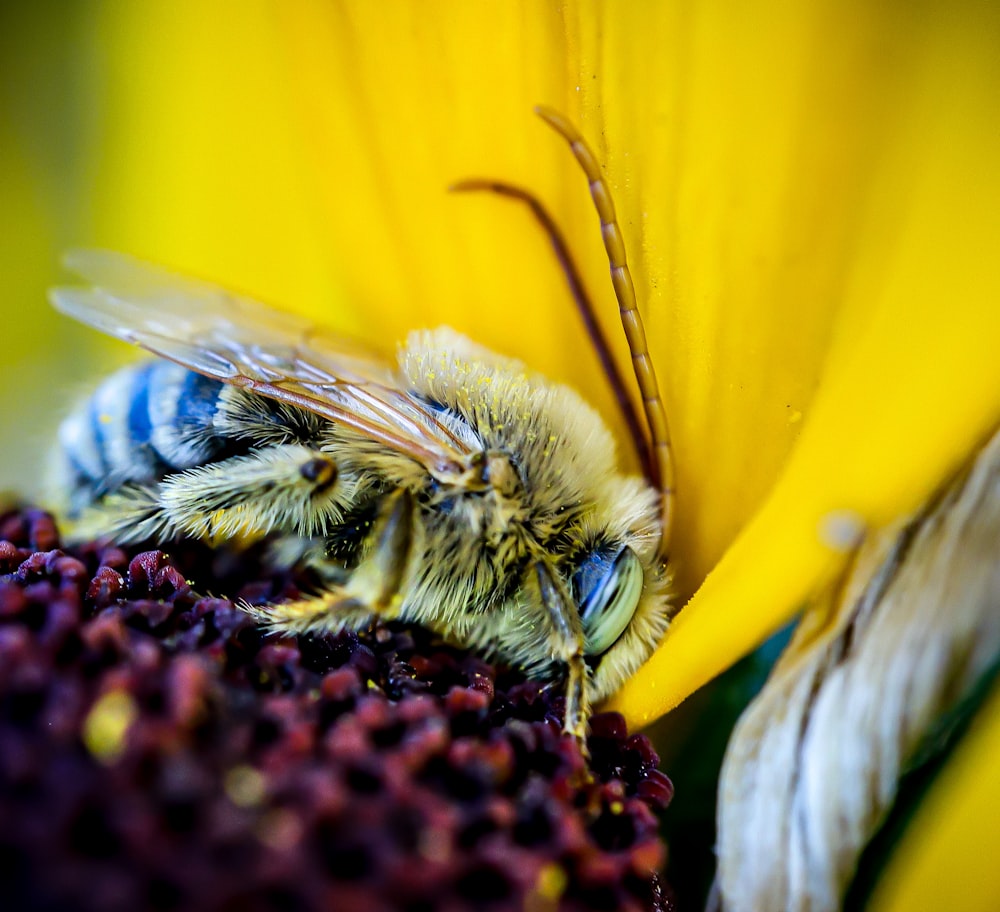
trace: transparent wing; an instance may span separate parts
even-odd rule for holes
[[[312,411],[418,461],[435,474],[461,471],[472,451],[449,431],[428,407],[401,389],[390,366],[359,344],[322,331],[303,318],[278,311],[256,301],[205,282],[183,277],[126,255],[100,250],[77,250],[66,255],[65,265],[91,283],[91,287],[54,289],[51,298],[56,309],[102,331],[210,377]]]

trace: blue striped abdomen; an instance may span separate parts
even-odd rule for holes
[[[190,468],[218,458],[226,449],[226,441],[216,433],[214,423],[224,385],[167,361],[156,361],[129,366],[106,378],[86,403],[62,423],[58,437],[68,465],[77,502],[96,499],[125,484],[152,482],[174,471]]]

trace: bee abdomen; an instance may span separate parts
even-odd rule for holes
[[[155,481],[174,471],[190,468],[218,458],[226,450],[226,441],[215,433],[214,422],[224,385],[164,360],[130,366],[113,374],[104,381],[85,404],[63,422],[58,436],[76,488],[85,490],[93,500],[125,484]]]

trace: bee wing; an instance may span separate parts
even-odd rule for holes
[[[254,300],[207,283],[181,276],[122,254],[98,250],[78,250],[66,255],[65,265],[93,284],[91,288],[56,288],[51,295],[55,308],[78,320],[205,375],[314,412],[420,462],[434,473],[460,471],[472,450],[440,422],[433,411],[400,388],[391,367],[358,344],[321,331],[302,317],[278,311]]]

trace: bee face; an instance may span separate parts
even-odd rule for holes
[[[665,630],[667,581],[663,544],[669,530],[670,483],[669,440],[629,280],[615,283],[629,337],[647,415],[650,439],[636,441],[648,478],[624,477],[617,468],[615,442],[601,418],[578,395],[446,329],[411,334],[394,367],[297,319],[209,285],[187,280],[120,255],[90,250],[70,255],[67,264],[91,282],[93,287],[57,289],[52,297],[58,309],[161,357],[111,376],[61,430],[67,508],[81,535],[104,534],[125,542],[195,537],[220,542],[268,537],[307,544],[282,550],[315,563],[330,582],[318,597],[253,610],[268,627],[285,633],[326,633],[363,627],[379,616],[423,624],[451,640],[513,663],[531,674],[565,678],[567,731],[583,739],[590,703],[613,692],[651,652]],[[542,113],[569,141],[590,179],[616,276],[628,276],[608,191],[584,142],[557,114]],[[556,247],[582,311],[593,317],[575,269],[551,220],[528,193],[495,182],[485,188],[529,202]],[[611,378],[629,426],[636,426],[620,379]],[[596,334],[595,342],[608,362],[606,343]],[[467,182],[461,189],[483,189],[482,182]]]

